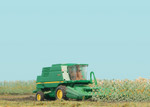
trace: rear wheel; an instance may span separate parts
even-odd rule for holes
[[[43,101],[44,99],[44,93],[42,91],[38,91],[36,95],[36,101]]]
[[[61,85],[57,87],[56,90],[55,95],[57,100],[58,99],[60,100],[63,99],[67,100],[68,98],[66,96],[66,86],[63,86]]]

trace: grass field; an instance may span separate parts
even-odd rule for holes
[[[133,81],[131,80],[98,80],[98,82],[99,92],[94,92],[93,95],[92,99],[91,99],[87,101],[72,101],[74,100],[66,101],[48,101],[38,102],[34,101],[34,94],[32,94],[32,91],[36,89],[35,81],[6,81],[0,82],[0,106],[47,106],[51,107],[52,106],[56,106],[60,107],[64,106],[81,107],[101,106],[119,107],[150,107],[150,79],[149,79],[140,78]],[[90,86],[92,87],[95,86],[94,84]]]
[[[34,89],[35,91],[36,85],[34,80],[30,81],[6,81],[0,82],[0,94],[31,94]]]
[[[71,100],[67,101],[62,100],[62,101],[57,100],[55,101],[44,101],[40,102],[34,101],[34,95],[1,95],[0,98],[0,107],[44,107],[42,106],[47,107],[150,107],[150,102],[111,102],[107,103],[109,102],[93,101],[75,101]]]

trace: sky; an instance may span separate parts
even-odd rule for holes
[[[35,80],[37,75],[41,75],[42,67],[47,67],[59,63],[85,63],[89,64],[88,71],[88,79],[90,71],[94,71],[97,79],[128,79],[133,80],[141,77],[150,79],[150,11],[149,0],[91,0],[77,0],[73,1],[69,0],[57,0],[53,1],[47,0],[42,1],[40,0],[26,0],[22,1],[18,0],[1,0],[0,3],[0,81],[31,80]]]

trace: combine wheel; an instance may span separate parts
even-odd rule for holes
[[[59,100],[63,99],[67,100],[68,98],[66,96],[66,86],[63,86],[61,85],[57,87],[56,90],[55,94],[56,98],[57,99]]]
[[[36,95],[36,100],[39,101],[43,101],[44,99],[44,93],[42,91],[38,91]]]

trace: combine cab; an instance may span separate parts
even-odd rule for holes
[[[95,78],[94,72],[91,72],[90,75],[90,80],[87,80],[87,68],[88,64],[55,64],[51,66],[53,67],[47,67],[43,68],[41,76],[37,76],[36,86],[36,90],[33,91],[33,93],[36,93],[36,100],[38,101],[42,101],[45,99],[51,100],[54,99],[64,99],[66,100],[70,98],[79,100],[91,98],[92,96],[92,90],[97,88],[95,88],[89,87],[89,84],[92,84],[92,74],[93,74],[95,82],[95,85],[97,85],[97,82]]]

